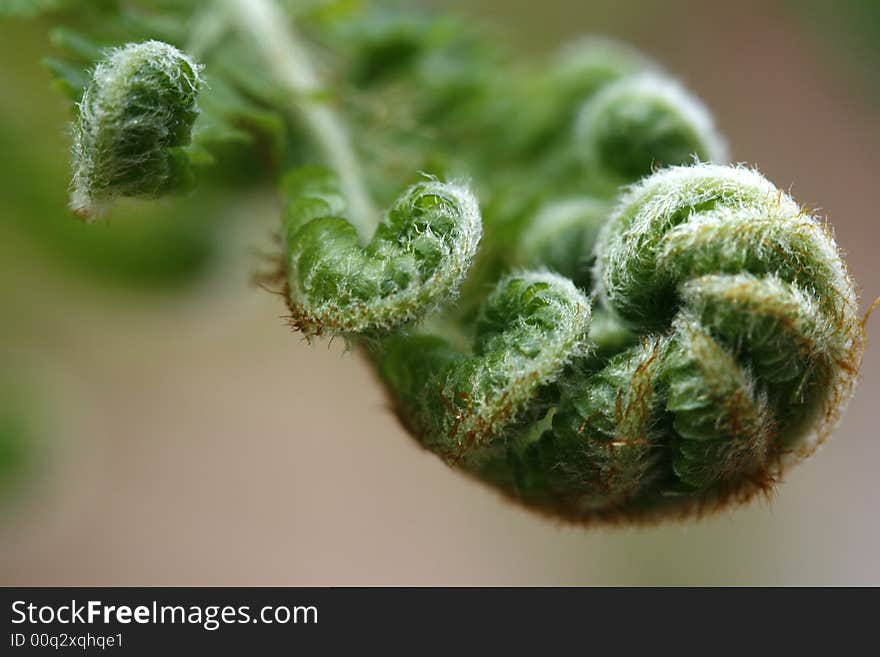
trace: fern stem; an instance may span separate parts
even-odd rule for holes
[[[338,115],[320,97],[323,88],[308,53],[287,17],[272,0],[225,0],[238,18],[237,25],[250,36],[277,80],[290,93],[294,108],[323,152],[328,164],[336,172],[349,205],[348,218],[356,228],[362,242],[368,242],[378,225],[378,215],[366,187],[359,163],[352,147],[345,125]]]

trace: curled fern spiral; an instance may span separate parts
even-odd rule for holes
[[[293,326],[308,337],[319,335],[377,335],[418,319],[454,297],[474,258],[482,231],[479,207],[473,194],[463,185],[426,180],[412,186],[395,202],[367,245],[361,247],[356,229],[345,217],[347,204],[334,174],[322,169],[305,168],[289,176],[285,184],[285,193],[290,200],[284,220],[285,251],[283,264],[287,298]]]
[[[71,208],[86,219],[95,216],[115,197],[135,197],[152,198],[191,188],[192,174],[184,148],[190,141],[192,127],[199,113],[197,101],[201,85],[199,66],[175,47],[159,41],[148,41],[118,48],[92,70],[90,83],[85,87],[74,132]]]
[[[855,289],[828,227],[756,171],[727,165],[727,146],[702,102],[649,59],[621,44],[603,39],[580,39],[543,64],[517,63],[479,33],[362,2],[321,12],[271,0],[227,0],[186,47],[215,72],[199,107],[201,66],[160,40],[113,49],[88,75],[60,61],[53,70],[76,97],[83,91],[74,132],[72,208],[89,219],[118,197],[157,197],[191,188],[191,163],[215,164],[221,181],[257,159],[267,166],[246,182],[282,179],[281,263],[269,277],[285,300],[291,325],[308,339],[329,335],[363,347],[389,392],[396,413],[419,442],[447,462],[525,505],[576,522],[646,521],[701,512],[769,491],[790,465],[808,456],[831,431],[852,392],[865,343]],[[184,30],[161,29],[181,21],[151,21],[128,36],[140,40],[145,32],[181,44]],[[64,32],[62,40],[92,63],[101,49]],[[450,183],[428,176],[406,189],[413,171],[433,171]],[[311,57],[313,43],[335,56]]]
[[[477,320],[471,351],[458,349],[446,340],[434,336],[404,335],[393,338],[385,347],[381,369],[401,407],[404,421],[426,445],[452,463],[465,463],[472,467],[485,460],[487,452],[493,452],[510,424],[521,418],[543,386],[560,375],[566,364],[587,351],[587,339],[590,317],[590,301],[569,280],[551,273],[526,272],[512,275],[499,282],[482,307]]]
[[[705,487],[716,476],[735,482],[738,473],[749,471],[762,479],[777,474],[776,461],[786,464],[810,452],[829,432],[854,383],[863,344],[854,286],[828,228],[754,170],[704,165],[673,168],[656,175],[634,188],[623,200],[600,240],[596,272],[600,294],[611,308],[640,332],[657,332],[671,327],[672,340],[665,381],[669,388],[667,407],[682,442],[674,465],[679,477],[694,486]],[[724,455],[721,463],[710,464],[715,450]]]
[[[722,163],[727,162],[727,146],[716,130],[711,114],[699,100],[683,88],[677,81],[654,71],[624,77],[602,88],[584,104],[576,125],[576,139],[581,156],[591,170],[602,172],[620,181],[636,180],[656,169],[671,165],[686,164],[695,157],[700,161]]]
[[[608,329],[590,330],[589,302],[566,281],[551,274],[526,274],[503,280],[482,311],[472,355],[462,356],[440,339],[413,335],[398,337],[381,357],[381,369],[404,421],[430,450],[521,501],[550,514],[575,521],[651,520],[703,511],[769,491],[788,465],[803,459],[828,435],[851,392],[864,343],[854,288],[827,227],[758,173],[742,167],[698,165],[661,170],[628,190],[606,224],[596,248],[595,275],[604,321],[627,329],[634,338],[609,357],[594,358]],[[506,305],[511,288],[521,293],[516,304]],[[506,340],[507,336],[529,335],[527,340]]]

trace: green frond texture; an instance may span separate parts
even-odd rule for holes
[[[487,301],[477,321],[473,351],[464,355],[439,338],[413,334],[392,339],[379,365],[404,421],[428,448],[518,500],[553,515],[581,522],[656,519],[706,511],[768,491],[787,466],[804,458],[827,436],[851,393],[864,342],[854,288],[828,229],[754,170],[706,164],[664,169],[627,190],[607,220],[596,247],[595,275],[601,307],[591,325],[588,301],[567,280],[552,274],[524,274],[505,279]]]
[[[656,69],[654,63],[629,46],[607,38],[592,36],[581,38],[560,48],[552,57],[534,70],[516,71],[514,80],[504,80],[503,84],[513,88],[516,101],[507,100],[508,94],[500,95],[496,103],[518,117],[515,124],[517,129],[510,138],[512,144],[524,152],[532,154],[557,148],[569,141],[578,112],[585,102],[592,98],[604,88],[622,79]]]
[[[477,188],[488,198],[483,207],[487,238],[479,269],[462,294],[467,302],[480,298],[484,289],[514,267],[543,267],[571,278],[580,288],[591,290],[595,239],[613,204],[621,185],[633,183],[662,167],[700,162],[726,163],[727,146],[704,104],[669,75],[631,48],[608,39],[589,37],[567,45],[547,61],[527,67],[513,67],[509,73],[494,77],[477,112],[468,104],[468,112],[479,117],[474,132],[463,134],[460,142],[485,144],[468,168],[479,173]]]
[[[192,60],[172,46],[158,41],[148,41],[140,44],[130,44],[114,51],[94,68],[79,107],[79,116],[74,131],[72,209],[86,218],[94,216],[116,196],[153,198],[177,191],[185,191],[194,185],[185,146],[190,143],[192,126],[199,113],[197,101],[201,83],[199,68]]]
[[[361,247],[356,229],[346,218],[346,201],[333,174],[322,169],[306,168],[295,172],[286,179],[283,191],[290,200],[284,219],[285,248],[283,266],[292,325],[307,336],[380,334],[420,318],[454,297],[474,258],[482,231],[479,205],[468,187],[429,179],[411,186],[393,205],[367,245]]]
[[[688,92],[676,81],[659,74],[650,72],[623,78],[603,88],[585,103],[577,122],[576,137],[581,154],[588,167],[625,182],[635,180],[665,166],[688,163],[694,158],[706,162],[724,163],[727,159],[726,145],[717,132],[710,114],[700,101]]]
[[[567,363],[585,353],[590,316],[590,302],[568,279],[549,273],[526,272],[512,275],[501,281],[487,299],[479,314],[470,352],[461,352],[440,338],[422,334],[407,334],[391,338],[382,359],[381,370],[397,400],[406,424],[410,425],[425,445],[452,463],[461,463],[478,472],[495,460],[507,428],[519,420],[534,419],[534,410],[529,406],[541,389],[559,376]]]
[[[67,59],[48,63],[63,90],[80,103],[75,131],[73,208],[90,216],[118,196],[155,197],[190,187],[190,164],[223,164],[250,182],[283,179],[282,255],[273,282],[283,287],[292,325],[307,337],[340,336],[362,347],[374,363],[400,419],[426,449],[519,502],[557,517],[579,522],[651,520],[706,511],[768,491],[788,466],[807,456],[832,430],[856,380],[864,342],[854,287],[828,228],[754,170],[726,166],[728,148],[702,103],[650,60],[617,42],[592,37],[578,41],[548,59],[520,61],[467,22],[385,3],[331,2],[283,3],[305,46],[320,46],[318,93],[310,86],[306,105],[340,115],[332,146],[351,136],[350,152],[335,173],[315,164],[331,153],[299,97],[234,24],[211,27],[197,2],[164,2],[145,13],[134,0],[121,6],[113,43],[136,42],[111,52],[88,76],[80,70],[102,51],[70,31],[54,34]],[[201,117],[196,102],[202,85],[199,67],[174,47],[144,38],[159,39],[190,49],[207,66]],[[386,214],[373,218],[353,191],[351,171]],[[417,170],[433,173],[402,192]]]
[[[540,207],[525,226],[518,240],[516,248],[513,252],[512,261],[515,265],[528,268],[540,267],[549,269],[565,276],[584,289],[590,289],[592,265],[594,261],[593,250],[601,227],[611,210],[611,204],[606,200],[586,196],[582,197],[551,201]]]

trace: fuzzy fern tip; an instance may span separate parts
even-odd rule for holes
[[[70,207],[86,221],[100,215],[115,197],[153,198],[187,189],[194,183],[184,148],[190,143],[192,127],[199,113],[197,101],[201,86],[200,67],[175,47],[152,39],[143,43],[127,45],[109,52],[108,57],[95,66],[78,108],[78,117],[74,127],[73,174]]]

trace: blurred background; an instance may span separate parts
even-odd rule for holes
[[[486,488],[463,478],[421,449],[398,427],[364,361],[335,344],[305,344],[284,325],[281,301],[249,284],[279,216],[272,197],[204,198],[125,206],[106,223],[83,227],[66,212],[68,110],[39,61],[49,48],[45,24],[8,21],[0,27],[0,482],[0,585],[337,585],[880,584],[880,447],[877,406],[880,395],[880,316],[868,324],[869,342],[859,388],[837,432],[815,458],[795,469],[771,500],[701,521],[650,528],[598,530],[559,526],[512,506]],[[866,306],[880,293],[880,221],[877,216],[876,154],[880,151],[880,5],[874,0],[739,0],[733,3],[698,0],[438,0],[433,3],[484,19],[524,54],[544,52],[579,34],[596,33],[622,38],[660,60],[708,104],[732,146],[735,160],[757,165],[776,184],[829,217]]]

